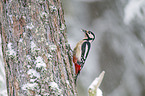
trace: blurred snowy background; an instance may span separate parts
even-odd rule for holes
[[[100,73],[103,69],[106,73],[103,81],[101,85],[101,89],[103,92],[104,96],[145,96],[145,0],[63,0],[63,4],[64,8],[66,25],[67,25],[68,38],[72,48],[74,48],[77,42],[85,36],[81,31],[80,32],[81,28],[93,31],[95,33],[96,37],[95,41],[92,43],[92,47],[85,65],[78,79],[78,88],[79,96],[87,96],[87,88],[91,83]],[[5,88],[4,84],[5,84],[3,64],[2,62],[1,64],[2,58],[0,54],[0,93],[5,93]],[[1,54],[1,48],[0,51]]]
[[[78,79],[78,88],[79,96],[87,96],[87,91],[88,87],[91,83],[100,73],[103,69],[106,73],[103,81],[101,85],[101,89],[103,92],[104,96],[145,96],[145,0],[63,0],[64,11],[65,15],[65,20],[66,22],[69,42],[72,48],[74,48],[77,42],[85,36],[81,31],[80,32],[81,28],[93,31],[95,33],[96,37],[95,41],[92,44],[92,48],[89,54],[88,58],[82,71]]]

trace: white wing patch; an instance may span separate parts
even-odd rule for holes
[[[86,44],[85,50],[84,59],[86,59],[88,50],[88,44]]]

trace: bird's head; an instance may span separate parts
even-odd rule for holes
[[[84,40],[87,40],[91,42],[94,41],[95,37],[94,33],[90,31],[82,29],[82,30],[85,34],[85,36]]]

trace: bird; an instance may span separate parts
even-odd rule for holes
[[[84,65],[86,60],[91,47],[91,43],[93,42],[95,38],[95,34],[93,32],[86,30],[82,29],[82,33],[83,31],[85,33],[85,37],[80,41],[77,43],[73,51],[73,61],[75,68],[75,84],[77,79],[77,78],[80,73],[80,72],[82,69]]]

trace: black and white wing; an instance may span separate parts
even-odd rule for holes
[[[82,46],[81,50],[82,52],[81,56],[82,66],[81,64],[82,68],[84,64],[89,52],[91,46],[90,42],[87,42],[87,41],[83,43]]]

